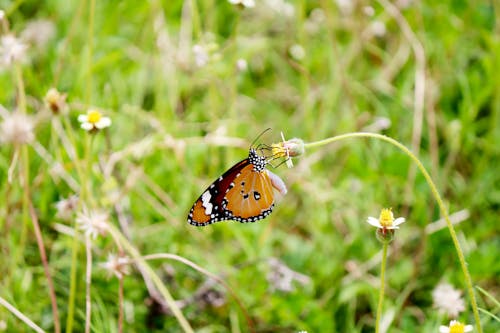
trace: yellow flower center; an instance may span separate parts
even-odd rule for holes
[[[452,333],[464,333],[465,325],[459,322],[454,322],[456,323],[451,324],[449,328],[450,328],[449,332]]]
[[[287,150],[283,147],[283,143],[279,142],[281,143],[273,144],[271,145],[272,149],[272,156],[276,158],[283,157],[287,157]]]
[[[380,225],[384,227],[391,227],[393,224],[394,218],[391,209],[382,209],[379,219]]]
[[[87,112],[88,122],[93,124],[98,123],[102,116],[100,112],[96,110],[91,110]]]

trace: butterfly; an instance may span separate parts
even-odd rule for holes
[[[273,188],[277,189],[283,195],[287,193],[286,184],[276,175],[265,168],[270,161],[268,157],[259,154],[256,149],[251,148],[247,158],[234,165],[208,187],[194,203],[188,215],[188,223],[195,226],[205,226],[217,222],[227,220],[234,220],[242,223],[258,221],[268,216],[274,208],[274,197]]]

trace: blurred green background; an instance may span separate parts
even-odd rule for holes
[[[72,238],[60,230],[73,224],[56,219],[55,202],[74,194],[69,184],[52,172],[56,160],[79,182],[76,170],[54,128],[53,116],[68,119],[81,156],[86,132],[80,129],[76,117],[94,105],[114,121],[111,127],[93,138],[92,197],[105,209],[142,254],[171,253],[187,258],[224,279],[240,298],[259,332],[372,332],[378,296],[380,248],[374,229],[364,222],[368,216],[378,217],[381,208],[392,207],[395,215],[407,218],[390,247],[384,313],[392,332],[435,332],[450,320],[434,308],[431,293],[439,282],[448,282],[464,292],[464,280],[447,227],[427,228],[441,217],[426,181],[403,153],[386,143],[367,139],[353,139],[311,150],[294,160],[295,168],[280,167],[275,170],[289,187],[288,195],[279,198],[274,213],[260,223],[222,222],[202,229],[187,225],[186,216],[192,204],[210,182],[247,155],[250,143],[268,126],[273,130],[259,140],[269,144],[280,141],[280,133],[312,142],[348,132],[369,131],[391,136],[417,153],[438,186],[456,226],[474,283],[499,299],[500,117],[500,7],[493,1],[433,1],[399,0],[391,3],[355,0],[313,1],[257,0],[253,9],[233,5],[226,1],[96,1],[93,29],[89,32],[89,1],[0,1],[12,32],[29,44],[28,59],[21,65],[30,113],[37,116],[36,141],[55,159],[50,164],[30,145],[30,183],[55,283],[63,328],[67,311]],[[18,180],[8,186],[7,173],[16,149],[2,143],[0,158],[1,193],[0,250],[0,294],[43,328],[53,330],[50,304],[37,245],[31,228],[25,248],[21,248],[22,190]],[[224,287],[207,283],[206,276],[176,261],[158,260],[150,262],[175,297],[184,304],[183,313],[197,332],[245,332],[249,330],[240,308]],[[179,324],[150,295],[138,270],[124,278],[125,332],[180,332]],[[94,268],[92,284],[92,327],[94,332],[117,332],[117,280],[98,267],[116,247],[108,235],[94,241]],[[43,108],[43,97],[52,86],[68,94],[69,115],[54,116]],[[16,107],[16,85],[12,69],[4,68],[0,73],[0,104],[12,112]],[[85,257],[80,249],[75,331],[83,331],[85,308]],[[29,332],[28,328],[2,307],[0,317],[9,332]],[[500,324],[483,314],[484,332],[499,332]],[[478,293],[479,306],[498,315],[493,303]],[[474,323],[467,296],[465,310],[459,317],[463,322]],[[291,288],[279,288],[286,278],[294,280]]]

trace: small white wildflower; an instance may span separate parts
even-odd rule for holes
[[[372,17],[375,13],[375,11],[373,7],[371,6],[364,6],[363,9],[364,14],[370,17]]]
[[[212,42],[205,44],[196,44],[192,47],[192,51],[194,56],[194,61],[197,67],[203,67],[212,61],[216,61],[216,60],[220,59],[220,55],[217,51],[219,47],[217,43]],[[211,37],[209,34],[206,39],[210,39]]]
[[[206,65],[207,64],[209,60],[209,56],[207,50],[199,44],[195,44],[192,49],[193,51],[195,62],[198,67],[202,67]]]
[[[56,208],[57,211],[56,216],[62,220],[70,220],[77,208],[79,199],[77,195],[72,195],[65,199],[62,199],[55,204]]]
[[[438,309],[438,311],[446,313],[449,317],[456,318],[459,314],[465,310],[465,303],[461,295],[461,291],[453,288],[450,284],[444,283],[439,283],[432,292],[432,295],[434,307]]]
[[[366,132],[380,132],[387,129],[391,127],[392,123],[390,119],[385,117],[375,117],[374,122],[364,127],[362,130]]]
[[[126,275],[130,274],[130,260],[126,257],[118,255],[112,254],[108,254],[108,258],[106,262],[100,264],[100,266],[108,271],[109,276],[114,275],[120,279]]]
[[[336,0],[336,2],[342,13],[347,15],[352,14],[353,10],[354,10],[355,4],[353,0]]]
[[[79,226],[79,229],[83,231],[87,237],[89,236],[95,239],[98,234],[105,235],[108,228],[108,215],[106,212],[97,210],[93,211],[84,208],[82,212],[78,214],[76,221]]]
[[[276,258],[269,258],[268,263],[271,271],[267,275],[267,279],[270,284],[272,290],[277,290],[285,292],[290,292],[296,289],[295,288],[293,282],[295,281],[302,285],[306,285],[310,282],[310,278],[307,276],[294,271],[288,267],[280,260]]]
[[[55,36],[55,26],[53,22],[49,20],[42,19],[29,22],[26,27],[21,34],[21,38],[28,43],[33,45],[38,48],[42,48],[46,47],[48,42]]]
[[[46,94],[44,98],[44,101],[47,107],[55,114],[63,113],[67,110],[66,99],[67,95],[59,92],[56,88],[50,88]]]
[[[247,70],[248,69],[248,65],[247,60],[239,58],[236,63],[236,67],[238,71],[243,72]]]
[[[247,8],[251,8],[255,7],[255,1],[253,0],[228,0],[228,2],[234,5],[238,5]]]
[[[98,130],[103,129],[111,125],[111,119],[108,117],[104,117],[97,109],[92,109],[88,111],[87,110],[87,114],[81,115],[78,116],[78,121],[82,123],[81,128],[87,131],[94,131]]]
[[[395,229],[399,229],[399,225],[405,222],[405,218],[401,217],[394,219],[394,216],[391,209],[382,209],[382,210],[378,219],[374,217],[368,217],[367,222],[368,223],[373,226],[378,228],[379,229],[385,229],[390,230]]]
[[[1,37],[0,44],[0,66],[7,67],[11,65],[15,62],[21,62],[25,60],[26,55],[27,45],[22,42],[21,40],[10,34],[9,35],[5,35]]]
[[[452,320],[449,325],[450,326],[440,326],[439,331],[441,333],[458,333],[471,332],[473,329],[472,325],[465,325],[455,320]]]
[[[370,29],[373,34],[374,35],[378,37],[383,37],[386,33],[386,27],[384,22],[377,20],[376,19],[371,25]]]
[[[277,13],[284,16],[289,18],[293,16],[295,13],[295,9],[293,5],[283,0],[267,0],[266,3],[268,7],[269,7]]]
[[[14,113],[7,115],[4,120],[0,126],[0,141],[7,143],[17,144],[27,144],[33,141],[35,137],[34,132],[34,123],[31,117],[25,115],[18,112],[14,112]]]
[[[290,55],[296,60],[299,61],[305,58],[305,51],[303,47],[302,46],[298,44],[295,44],[291,46],[289,50]]]

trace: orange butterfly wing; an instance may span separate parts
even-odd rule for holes
[[[228,191],[225,197],[227,201],[226,209],[231,215],[231,219],[242,222],[254,222],[264,218],[271,213],[274,206],[274,196],[270,177],[269,176],[267,170],[259,171],[254,170],[254,166],[251,164],[243,168],[239,176],[234,179],[234,185]]]
[[[284,195],[286,192],[286,186],[280,178],[269,171],[265,169],[267,162],[266,157],[258,154],[255,149],[250,149],[248,158],[236,164],[210,185],[197,200],[192,207],[188,216],[188,222],[193,225],[198,226],[205,226],[219,221],[228,220],[235,220],[243,223],[248,222],[254,222],[263,219],[271,213],[274,206],[274,199],[273,186]]]
[[[220,221],[228,219],[222,204],[226,203],[225,198],[227,192],[232,185],[233,181],[241,172],[241,170],[247,166],[251,165],[248,158],[239,162],[227,171],[210,185],[195,202],[192,207],[188,216],[188,222],[193,225],[198,226],[205,226]]]

